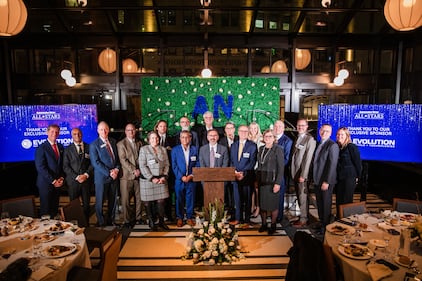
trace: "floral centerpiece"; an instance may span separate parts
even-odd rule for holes
[[[224,205],[216,199],[215,203],[210,203],[204,212],[208,214],[209,221],[205,221],[198,226],[198,224],[188,236],[188,240],[186,249],[182,259],[192,259],[194,264],[202,262],[210,265],[226,263],[231,263],[239,260],[245,258],[238,241],[238,235],[234,226],[230,226],[227,222],[227,213],[224,209]]]

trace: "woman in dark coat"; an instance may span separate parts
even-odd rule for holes
[[[257,171],[257,178],[259,190],[258,194],[259,198],[260,214],[262,222],[262,226],[259,228],[259,232],[268,231],[269,236],[270,235],[274,234],[276,230],[276,222],[279,211],[280,184],[284,175],[284,156],[283,149],[275,143],[275,137],[273,134],[272,130],[266,130],[263,134],[263,138],[265,145],[260,147],[257,157],[258,164]],[[268,229],[266,219],[268,214],[271,214],[271,228]]]
[[[337,130],[336,138],[338,144],[340,148],[339,158],[337,166],[337,173],[336,196],[337,215],[339,212],[339,205],[353,202],[353,196],[355,188],[361,173],[362,167],[361,159],[360,154],[358,147],[354,144],[352,142],[349,130],[345,127],[342,127]]]

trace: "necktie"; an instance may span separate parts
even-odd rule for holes
[[[83,154],[82,148],[81,144],[77,144],[77,151],[79,155]]]
[[[165,145],[165,136],[164,135],[162,136],[161,137],[160,145],[163,146]]]
[[[53,148],[55,155],[56,159],[59,159],[59,152],[57,146],[57,144],[55,143],[51,146],[53,146]]]
[[[213,168],[215,167],[215,154],[214,147],[211,147],[210,154],[210,167]]]
[[[106,147],[109,154],[113,161],[114,161],[114,156],[110,146],[110,144],[108,140],[106,140]]]
[[[243,150],[243,146],[244,146],[243,142],[239,142],[238,158],[238,161],[240,161],[242,154]]]

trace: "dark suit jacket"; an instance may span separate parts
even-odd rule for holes
[[[287,135],[283,134],[279,139],[277,143],[278,143],[278,145],[282,147],[284,152],[284,165],[287,167],[289,163],[291,156],[291,149],[293,142]]]
[[[192,136],[191,145],[196,146],[198,149],[199,151],[199,140],[198,135],[196,131],[191,130],[190,132]],[[175,137],[176,144],[178,145],[182,144],[180,142],[180,135],[181,131],[178,131]]]
[[[66,175],[66,181],[69,186],[78,185],[80,184],[76,180],[76,176],[86,173],[89,175],[89,179],[92,179],[93,175],[93,168],[90,161],[89,152],[89,144],[83,142],[83,149],[84,153],[80,155],[77,150],[76,145],[73,143],[66,147],[64,151],[63,169]]]
[[[172,161],[171,166],[173,170],[175,177],[176,182],[179,181],[181,182],[181,178],[184,176],[193,174],[192,173],[192,168],[195,167],[199,167],[199,159],[198,148],[192,145],[189,147],[189,151],[188,170],[186,170],[186,164],[183,150],[182,145],[178,145],[173,148],[171,153],[172,155]]]
[[[94,168],[94,181],[96,186],[101,185],[112,182],[113,180],[110,176],[110,169],[116,168],[121,169],[120,161],[118,155],[118,150],[116,144],[116,140],[109,137],[109,141],[113,151],[114,157],[114,161],[110,156],[107,150],[106,145],[101,138],[98,138],[91,143],[89,147],[91,163]]]
[[[349,143],[346,147],[341,150],[339,154],[339,158],[337,170],[337,176],[339,180],[342,179],[351,178],[353,179],[361,177],[362,165],[359,149],[355,144]]]
[[[46,140],[36,149],[35,158],[35,164],[37,172],[37,177],[36,184],[38,188],[47,188],[52,185],[53,181],[61,177],[64,177],[64,173],[62,168],[63,162],[64,147],[61,143],[57,143],[57,147],[60,155],[57,160],[53,149],[50,143]]]
[[[238,159],[239,141],[235,142],[231,147],[230,160],[231,158],[231,165],[229,166],[235,167],[236,171],[245,173],[243,177],[248,178],[253,175],[254,169],[256,162],[257,149],[257,145],[253,142],[249,140],[246,140],[242,152],[241,156],[240,161]]]
[[[227,136],[223,136],[223,137],[219,139],[218,143],[224,146],[226,146],[230,154],[230,147],[228,145],[228,140]],[[232,145],[237,141],[239,140],[239,137],[236,135],[234,138],[234,140]]]
[[[196,129],[195,129],[198,135],[199,141],[200,148],[201,147],[206,144],[208,144],[207,133],[207,131],[205,125],[201,125],[197,126]],[[214,127],[212,128],[216,129],[219,135],[219,139],[223,138],[224,136],[224,129],[221,127]]]
[[[229,163],[229,156],[227,148],[217,143],[217,151],[214,153],[216,154],[215,161],[215,167],[228,167]],[[210,167],[210,147],[208,143],[200,148],[199,155],[200,163],[200,167]]]
[[[334,186],[336,183],[336,178],[337,174],[336,172],[339,155],[339,148],[337,144],[333,140],[329,139],[322,144],[318,144],[322,147],[315,149],[315,153],[313,161],[313,180],[316,185],[319,186],[324,182],[327,182],[330,186]]]

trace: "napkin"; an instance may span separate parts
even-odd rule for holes
[[[38,281],[42,279],[49,274],[54,271],[52,268],[45,266],[40,266],[36,271],[32,272],[31,277],[32,280],[34,280]]]
[[[382,264],[374,263],[373,264],[372,262],[367,265],[367,268],[372,280],[375,281],[381,280],[381,279],[391,275],[393,272],[391,269],[386,266]]]

